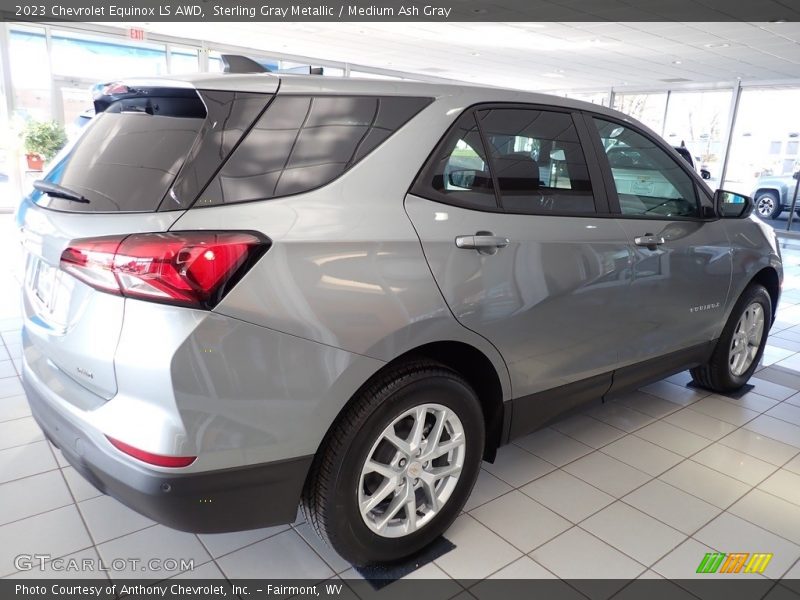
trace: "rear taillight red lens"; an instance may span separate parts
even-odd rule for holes
[[[181,456],[161,455],[152,453],[136,448],[109,436],[106,436],[111,444],[124,453],[146,463],[163,467],[177,468],[189,466],[198,458],[194,456]]]
[[[255,233],[225,231],[219,232],[184,232],[148,233],[74,240],[61,256],[61,268],[91,286],[100,290],[129,297],[198,308],[212,308],[269,247],[269,240]]]

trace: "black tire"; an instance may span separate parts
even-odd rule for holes
[[[763,354],[769,330],[772,323],[772,303],[769,294],[765,288],[758,284],[751,284],[743,292],[732,311],[708,363],[690,370],[696,383],[703,387],[719,393],[727,393],[735,391],[745,385],[757,367]],[[760,304],[763,310],[764,322],[763,330],[757,351],[748,369],[738,376],[733,374],[730,363],[730,351],[738,323],[744,312],[754,302]]]
[[[460,375],[441,364],[426,360],[413,360],[389,369],[367,384],[337,419],[323,442],[310,471],[303,494],[303,509],[307,519],[321,538],[345,559],[357,566],[398,561],[416,553],[438,538],[455,520],[471,492],[478,474],[483,454],[485,431],[482,409],[474,391]],[[367,526],[359,509],[357,496],[363,464],[384,429],[408,409],[427,403],[435,403],[446,407],[454,412],[463,426],[465,445],[464,463],[452,493],[432,519],[414,532],[395,538],[382,537]]]
[[[777,194],[773,192],[762,192],[756,196],[754,201],[756,214],[763,219],[776,219],[783,211],[780,200]]]

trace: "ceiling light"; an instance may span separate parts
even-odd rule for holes
[[[680,60],[673,60],[671,64],[678,65],[682,64],[682,61]]]

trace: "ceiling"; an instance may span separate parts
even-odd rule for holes
[[[426,77],[444,78],[497,86],[550,91],[693,87],[711,84],[730,84],[740,78],[744,83],[800,81],[800,22],[747,23],[743,22],[641,22],[453,23],[437,22],[393,23],[314,23],[152,23],[125,23],[124,27],[141,26],[148,32],[258,49],[266,56],[275,53],[330,60],[411,73]]]

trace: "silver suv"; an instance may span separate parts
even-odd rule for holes
[[[17,215],[27,259],[24,293],[24,382],[34,417],[71,464],[99,489],[151,518],[183,531],[221,532],[292,522],[301,501],[310,523],[336,551],[355,565],[396,560],[414,554],[446,530],[469,497],[482,460],[492,461],[498,447],[586,401],[598,401],[690,367],[698,384],[723,393],[742,387],[758,366],[779,297],[783,268],[774,232],[753,216],[751,199],[727,192],[714,193],[672,148],[641,124],[613,110],[562,98],[485,88],[296,76],[216,74],[177,80],[134,80],[107,85],[95,98],[97,115],[22,203]]]

